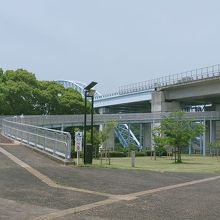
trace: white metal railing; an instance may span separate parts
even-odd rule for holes
[[[3,115],[5,116],[0,116],[0,129],[2,127],[2,123],[3,119],[8,118],[6,117],[10,117],[11,116]]]
[[[157,78],[155,79],[140,82],[126,85],[120,86],[118,91],[114,93],[97,96],[96,95],[95,100],[104,99],[112,97],[120,96],[128,94],[146,91],[154,91],[155,88],[165,87],[168,86],[182,84],[188,83],[205,79],[210,79],[216,77],[220,77],[220,64],[216,65],[215,65],[197,69],[180,73]]]
[[[27,124],[20,122],[13,121],[14,119],[12,118],[2,119],[2,130],[4,135],[10,137],[19,141],[23,143],[25,143],[41,150],[49,153],[66,159],[70,159],[71,147],[71,137],[69,133],[67,132],[60,131],[36,126]]]

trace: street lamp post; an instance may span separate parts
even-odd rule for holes
[[[90,154],[88,153],[92,154],[93,144],[93,122],[94,98],[95,90],[92,90],[92,88],[98,83],[93,81],[91,83],[84,88],[85,101],[84,112],[84,147],[84,164],[92,164],[92,155],[88,155]],[[87,128],[87,97],[91,97],[92,100],[91,101],[92,106],[91,109],[91,144],[87,144],[89,145],[87,146],[86,136]],[[90,147],[90,152],[88,148],[88,147]]]
[[[84,95],[85,100],[84,113],[84,133],[83,142],[84,140],[83,145],[84,159],[84,163],[86,163],[86,131],[87,123],[86,125],[87,121],[87,95],[88,91],[86,89]]]

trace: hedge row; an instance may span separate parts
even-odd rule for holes
[[[113,152],[109,152],[109,156],[112,157],[126,157],[130,156],[130,153],[128,152],[112,151]],[[152,156],[153,154],[153,152],[151,151],[139,151],[135,152],[135,154],[136,157],[145,156]],[[75,158],[77,157],[76,153],[72,148],[71,154],[71,158]],[[167,152],[165,151],[160,154],[158,153],[157,152],[157,156],[167,156]],[[81,152],[80,155],[81,158],[83,158],[83,152]],[[105,157],[105,153],[103,151],[102,156],[103,157]],[[100,152],[99,154],[99,158],[101,156]]]

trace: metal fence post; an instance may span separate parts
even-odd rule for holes
[[[47,140],[46,136],[46,132],[44,132],[44,144],[43,149],[45,152],[46,144],[46,138]]]
[[[55,155],[55,152],[57,147],[56,134],[55,132],[54,135],[55,136],[54,139],[55,141],[53,149],[53,155]]]

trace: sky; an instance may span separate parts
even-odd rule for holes
[[[39,80],[73,80],[83,82],[87,84],[93,81],[98,82],[96,89],[103,94],[117,91],[119,86],[140,82],[201,67],[209,66],[220,63],[220,0],[214,0],[95,0],[0,0],[0,67],[5,70],[22,68],[34,73]]]

